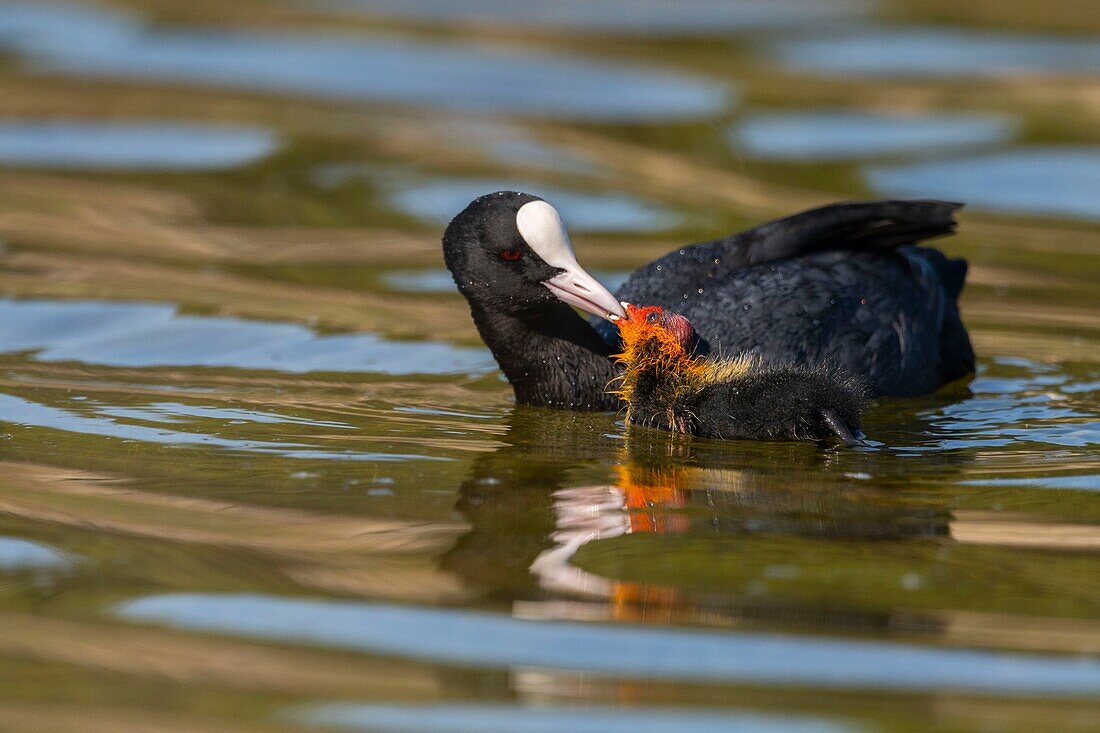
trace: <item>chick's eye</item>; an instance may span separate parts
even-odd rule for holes
[[[506,261],[516,261],[521,258],[521,254],[520,250],[516,249],[508,249],[504,250],[500,253],[502,258]]]
[[[646,322],[650,324],[654,324],[658,323],[661,315],[656,312],[652,312],[646,316]]]

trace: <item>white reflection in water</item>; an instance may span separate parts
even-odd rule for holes
[[[277,641],[306,643],[352,651],[398,656],[427,661],[490,667],[536,667],[587,671],[595,675],[878,690],[938,691],[947,688],[1009,695],[1028,694],[1093,695],[1100,689],[1100,660],[926,647],[909,644],[740,632],[712,633],[702,631],[523,620],[496,614],[330,600],[295,599],[251,594],[164,594],[121,603],[115,613],[126,619]]]
[[[309,724],[392,733],[596,733],[728,733],[842,733],[859,729],[837,723],[793,716],[757,714],[734,711],[632,707],[628,708],[494,705],[411,705],[327,704],[304,709],[292,716]]]
[[[0,120],[0,163],[17,166],[74,169],[153,170],[190,170],[235,167],[261,158],[276,150],[276,136],[264,129],[172,122],[138,121],[108,122],[48,120]]]
[[[263,322],[229,317],[189,316],[178,314],[174,305],[80,301],[0,300],[0,354],[34,350],[36,360],[50,362],[70,361],[121,367],[195,366],[269,370],[296,373],[319,371],[348,372],[379,372],[391,374],[477,374],[491,371],[495,366],[487,350],[429,342],[395,342],[367,333],[323,335],[297,324]]]
[[[19,538],[0,536],[0,572],[15,572],[19,571],[64,568],[71,566],[73,558],[47,545]]]
[[[938,160],[906,165],[871,167],[864,172],[869,187],[885,195],[909,197],[934,197],[968,202],[974,206],[1014,213],[1066,216],[1100,220],[1100,148],[1096,147],[1031,147],[999,153],[948,160]]]
[[[531,564],[530,573],[537,578],[541,588],[554,592],[603,599],[611,598],[614,591],[614,582],[576,566],[571,560],[584,544],[595,541],[612,539],[630,533],[631,529],[629,515],[625,509],[626,499],[620,486],[599,485],[559,489],[552,494],[555,519],[555,529],[551,536],[554,545],[540,553]]]
[[[714,115],[724,109],[731,96],[727,86],[691,76],[622,64],[452,43],[313,34],[154,30],[122,13],[60,4],[26,7],[20,3],[0,3],[0,46],[30,56],[36,69],[108,78],[161,79],[303,95],[437,106],[483,113],[509,113],[608,120],[653,120]]]
[[[741,120],[730,130],[729,139],[734,152],[758,158],[782,160],[839,160],[904,153],[915,153],[1004,142],[1012,139],[1018,124],[1005,117],[964,115],[901,115],[832,110],[806,110],[797,112],[754,114]]]

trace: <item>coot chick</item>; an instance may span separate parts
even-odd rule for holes
[[[449,224],[443,238],[444,260],[469,304],[476,326],[514,389],[517,403],[571,409],[614,410],[618,401],[604,387],[618,372],[611,356],[620,350],[618,331],[608,320],[623,316],[619,300],[657,305],[688,316],[700,335],[698,352],[748,353],[768,364],[832,364],[863,380],[873,395],[911,395],[927,393],[974,370],[974,354],[956,304],[967,270],[966,263],[915,243],[953,232],[955,204],[936,201],[882,201],[825,206],[765,224],[725,238],[680,249],[636,270],[614,296],[579,266],[559,215],[549,203],[529,194],[503,191],[477,198]],[[586,323],[570,305],[595,316]]]
[[[847,445],[856,442],[867,392],[858,381],[826,367],[765,365],[750,355],[730,359],[692,356],[690,350],[696,335],[689,321],[679,314],[665,312],[662,308],[626,306],[627,317],[618,321],[624,351],[615,358],[624,370],[615,393],[627,403],[627,422],[703,437],[726,439],[821,440],[838,439]]]

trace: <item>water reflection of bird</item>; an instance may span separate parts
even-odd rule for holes
[[[694,568],[705,569],[712,542],[735,541],[749,551],[740,561],[748,573],[764,573],[776,562],[755,547],[785,541],[866,541],[932,538],[945,535],[948,516],[932,507],[868,498],[866,485],[845,475],[842,459],[794,444],[787,450],[721,451],[721,443],[695,444],[666,433],[644,432],[625,441],[607,436],[611,418],[518,408],[513,414],[504,449],[479,457],[461,487],[458,509],[470,523],[470,529],[443,558],[443,565],[491,599],[509,600],[514,613],[530,616],[722,623],[738,620],[814,622],[829,625],[872,627],[889,625],[889,617],[848,607],[842,611],[825,602],[809,605],[794,598],[746,594],[743,588],[710,583],[704,591],[692,580]],[[665,584],[641,581],[652,564],[681,567],[681,583]],[[577,556],[593,552],[604,560],[603,571],[595,572]],[[684,548],[703,540],[697,556]],[[636,545],[649,537],[657,546]],[[578,421],[595,421],[578,429]],[[835,545],[823,542],[822,552]]]
[[[444,257],[460,291],[467,298],[477,328],[513,387],[518,403],[577,409],[615,409],[618,400],[605,389],[617,371],[610,358],[619,349],[613,325],[599,318],[625,315],[619,300],[662,307],[688,316],[701,336],[700,349],[754,355],[770,364],[830,364],[865,380],[874,395],[924,394],[973,370],[975,357],[956,304],[967,270],[965,261],[948,259],[936,249],[915,246],[919,241],[953,232],[955,204],[931,201],[889,201],[832,205],[764,224],[740,234],[678,250],[636,270],[614,296],[579,266],[556,209],[533,195],[501,191],[476,199],[449,224],[443,238]],[[587,323],[568,306],[575,306],[598,317]]]
[[[639,307],[627,304],[627,315],[617,321],[623,346],[615,361],[624,369],[614,392],[627,404],[627,422],[704,437],[812,440],[838,439],[847,444],[855,443],[865,399],[863,386],[850,377],[824,367],[759,365],[754,358],[695,357],[691,350],[696,333],[687,318],[655,306]]]

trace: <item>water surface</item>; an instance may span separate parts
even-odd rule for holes
[[[681,220],[676,213],[664,207],[626,194],[582,192],[531,181],[496,179],[436,179],[404,188],[391,195],[394,206],[403,212],[429,222],[444,225],[476,198],[487,193],[504,190],[519,191],[536,195],[552,203],[569,229],[589,231],[641,231],[667,229]]]
[[[1100,663],[1047,657],[914,648],[888,644],[825,641],[766,634],[680,632],[624,626],[614,628],[568,623],[549,624],[528,620],[365,604],[305,601],[256,596],[211,596],[183,595],[144,598],[124,604],[117,611],[123,618],[155,621],[205,631],[219,631],[269,639],[311,642],[340,648],[480,666],[511,666],[581,670],[598,675],[632,676],[644,668],[646,674],[665,679],[719,680],[842,688],[935,690],[944,687],[1012,693],[1054,692],[1091,696],[1100,686]]]
[[[1061,147],[1030,147],[983,155],[894,166],[871,167],[865,171],[866,180],[871,188],[885,195],[907,197],[935,197],[968,202],[974,206],[1020,215],[1036,214],[1100,220],[1100,148],[1065,146]]]
[[[0,163],[23,167],[78,169],[153,170],[188,170],[227,168],[242,165],[267,156],[277,148],[277,138],[269,131],[261,129],[162,121],[116,121],[22,120],[0,119]]]
[[[0,537],[0,572],[10,573],[31,570],[63,568],[70,566],[73,561],[55,549],[45,545],[24,539],[12,537]]]
[[[182,315],[172,305],[83,301],[33,301],[0,300],[0,353],[31,352],[36,360],[134,367],[198,366],[293,372],[382,372],[392,374],[445,373],[479,373],[494,366],[485,349],[457,347],[438,343],[390,341],[371,334],[319,334],[299,324],[264,322],[237,318]]]
[[[896,0],[889,31],[831,25],[835,3],[618,3],[482,3],[500,19],[486,32],[449,4],[362,2],[355,14],[325,2],[239,0],[228,4],[158,2],[144,17],[102,5],[7,3],[0,8],[4,119],[81,133],[34,142],[39,162],[6,165],[0,186],[0,729],[16,731],[155,730],[221,733],[330,729],[392,731],[698,731],[1091,733],[1099,728],[1100,585],[1093,582],[1100,545],[1100,231],[1095,214],[1098,131],[1089,107],[1092,41],[996,31],[1027,14],[940,4],[935,12],[949,33],[903,22],[932,13],[926,2]],[[907,195],[965,199],[958,234],[933,244],[971,264],[961,307],[978,356],[978,374],[922,398],[880,401],[866,413],[859,447],[691,440],[623,426],[621,416],[516,408],[440,258],[441,224],[476,195],[501,187],[532,188],[554,202],[578,230],[583,264],[609,285],[659,254],[838,198]],[[182,134],[149,143],[111,127],[90,151],[91,125],[154,124],[150,116],[210,129],[257,131],[279,149],[195,165],[195,147]],[[1085,33],[1092,18],[1043,7],[1043,27]],[[766,50],[820,50],[804,79]],[[737,79],[752,80],[740,119],[726,117]]]
[[[579,733],[670,733],[688,728],[699,733],[718,733],[735,730],[745,733],[844,733],[853,729],[844,725],[794,716],[762,715],[741,712],[701,711],[672,711],[662,708],[640,709],[546,706],[478,706],[456,705],[399,707],[374,705],[331,704],[303,711],[298,717],[312,724],[358,730],[435,733],[548,733],[567,730]]]
[[[801,112],[752,114],[741,120],[729,130],[729,141],[734,152],[757,158],[791,161],[844,160],[887,155],[920,154],[946,149],[975,147],[1010,141],[1017,127],[1010,119],[992,116],[958,115],[894,115],[832,110],[806,110]]]
[[[402,39],[291,33],[234,33],[217,30],[153,30],[118,12],[63,5],[24,8],[4,4],[2,10],[13,14],[0,22],[0,45],[28,56],[39,70],[102,78],[174,81],[349,100],[366,100],[441,107],[484,113],[504,113],[601,120],[655,120],[714,115],[724,108],[730,96],[725,85],[659,69],[651,70],[588,58],[567,58],[547,54],[454,43],[426,43]]]
[[[801,36],[777,41],[771,47],[779,61],[810,74],[855,75],[879,77],[1010,77],[1021,74],[1074,75],[1093,75],[1100,71],[1100,42],[1094,37],[1063,37],[932,27],[862,27],[854,30]]]
[[[457,4],[440,0],[300,0],[305,3],[365,13],[431,20],[460,21],[468,23],[514,24],[536,28],[547,27],[594,33],[615,33],[644,35],[699,36],[719,36],[736,32],[803,26],[862,15],[873,3],[860,0],[775,0],[765,3],[742,0],[685,0],[671,4],[657,0],[643,0],[625,3],[620,0],[566,0],[553,3],[530,3],[519,0],[480,0],[470,3]]]
[[[397,270],[386,273],[384,277],[385,284],[392,290],[410,293],[452,293],[456,287],[451,273],[444,269],[432,269],[430,270]],[[613,292],[624,283],[630,273],[622,271],[613,271],[590,269],[591,274]]]

